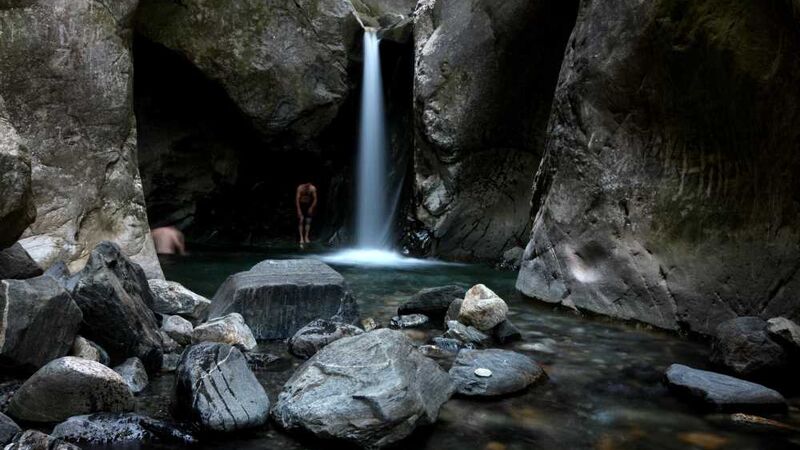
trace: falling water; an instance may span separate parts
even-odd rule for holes
[[[364,60],[360,126],[358,172],[356,183],[357,189],[357,200],[356,243],[359,249],[384,249],[387,245],[387,237],[391,221],[391,212],[387,206],[387,176],[385,122],[383,91],[379,49],[380,40],[374,30],[368,28],[364,34]]]

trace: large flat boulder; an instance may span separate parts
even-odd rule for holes
[[[546,378],[546,374],[538,364],[526,355],[506,350],[495,349],[481,350],[464,349],[459,352],[449,372],[459,394],[467,396],[478,396],[482,397],[501,396],[521,391],[533,384]]]
[[[53,279],[47,276],[42,276],[26,280],[0,280],[0,368],[14,368],[33,372],[54,359],[67,355],[72,347],[83,317],[81,311],[66,291]]]
[[[349,323],[354,322],[358,316],[357,304],[342,276],[326,264],[312,259],[292,260],[266,260],[254,266],[251,270],[230,276],[214,295],[209,314],[210,318],[220,317],[233,312],[241,314],[257,339],[285,339],[291,337],[301,328],[316,319],[327,319],[335,316],[338,320]]]
[[[278,424],[287,429],[308,432],[318,437],[340,439],[366,448],[378,448],[397,442],[410,435],[417,426],[431,424],[436,421],[440,408],[452,395],[454,388],[449,376],[432,360],[419,353],[402,332],[385,329],[381,329],[359,335],[338,340],[324,347],[295,372],[285,385],[277,400],[273,413]]]
[[[139,357],[151,373],[161,367],[163,344],[156,317],[150,308],[154,303],[143,269],[128,259],[116,244],[102,241],[93,251],[85,267],[80,273],[72,293],[75,301],[83,313],[84,320],[81,333],[86,337],[101,345],[109,354],[113,363],[120,363],[133,356]]]
[[[678,364],[672,364],[666,372],[666,378],[669,388],[678,394],[713,410],[728,412],[762,412],[785,411],[787,407],[785,399],[780,393],[761,385],[718,373],[700,370]]]

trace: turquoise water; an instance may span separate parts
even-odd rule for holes
[[[491,401],[454,398],[443,407],[438,424],[417,433],[397,448],[420,449],[498,450],[547,449],[779,449],[800,447],[800,432],[750,429],[732,425],[729,415],[703,415],[672,397],[660,382],[667,365],[676,362],[708,369],[706,345],[642,327],[582,316],[522,298],[514,289],[515,274],[480,265],[452,265],[394,268],[364,268],[334,265],[345,277],[355,294],[364,317],[371,316],[385,324],[395,312],[397,305],[421,288],[455,283],[467,287],[484,282],[508,302],[512,321],[523,330],[525,340],[507,347],[533,356],[546,370],[550,380],[518,396]],[[313,253],[299,254],[289,249],[279,249],[266,253],[235,253],[201,252],[185,257],[162,260],[167,278],[177,281],[210,298],[228,275],[247,269],[264,258],[307,257]],[[256,432],[238,433],[202,443],[204,449],[330,449],[330,444],[295,439],[270,426]],[[274,401],[281,386],[301,362],[286,353],[284,343],[268,343],[262,348],[283,357],[273,366],[256,374]],[[140,408],[154,416],[168,418],[173,377],[161,376],[140,398]],[[789,416],[772,417],[791,426],[800,427],[797,399]]]

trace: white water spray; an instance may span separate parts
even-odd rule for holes
[[[387,206],[388,167],[386,160],[387,147],[386,142],[384,101],[379,48],[380,40],[374,30],[366,29],[364,35],[364,61],[361,106],[357,187],[357,197],[356,244],[359,249],[388,249],[387,242],[392,219],[392,212]]]

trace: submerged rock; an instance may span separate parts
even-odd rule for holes
[[[288,342],[289,350],[293,355],[304,358],[309,358],[315,354],[323,347],[341,338],[359,335],[365,331],[351,325],[324,319],[319,319],[312,322],[299,330]]]
[[[12,398],[8,408],[9,414],[18,419],[31,422],[60,422],[72,416],[104,411],[109,412],[122,412],[131,411],[134,407],[134,399],[125,381],[113,370],[97,362],[73,357],[63,357],[49,363],[38,371],[22,385]]]
[[[134,357],[128,359],[122,364],[113,368],[113,370],[119,374],[128,386],[133,394],[137,394],[143,391],[147,387],[149,380],[147,373],[143,364],[138,358]]]
[[[164,318],[160,329],[172,339],[180,345],[187,345],[191,343],[194,328],[190,322],[182,317],[177,315],[172,315]]]
[[[249,271],[236,274],[228,278],[214,296],[209,317],[215,318],[234,312],[241,314],[258,339],[285,339],[291,337],[301,328],[316,319],[333,319],[346,323],[355,323],[358,318],[357,305],[342,276],[324,263],[316,260],[303,259],[299,260],[266,260],[256,265]]]
[[[207,316],[211,301],[208,299],[193,292],[176,282],[157,279],[150,279],[148,282],[154,298],[153,309],[157,313],[165,315],[178,315],[189,319],[196,322],[204,320]]]
[[[454,299],[462,299],[466,293],[465,289],[456,285],[440,286],[421,290],[398,307],[398,315],[422,314],[430,318],[433,324],[444,324],[444,319],[448,309],[452,303]]]
[[[192,343],[211,342],[221,343],[236,346],[243,350],[248,351],[255,349],[257,345],[255,337],[241,315],[237,313],[232,313],[222,317],[213,319],[206,323],[195,328],[192,332]]]
[[[479,330],[484,331],[490,330],[506,320],[506,316],[508,312],[508,307],[504,300],[484,285],[478,284],[468,290],[459,310],[458,321],[464,324],[473,326]]]
[[[260,426],[266,423],[269,413],[269,400],[265,391],[250,369],[244,356],[237,348],[226,344],[205,342],[191,347],[184,352],[176,372],[176,401],[178,406],[194,424],[205,430],[227,432]]]
[[[51,436],[72,442],[98,444],[127,444],[131,443],[146,444],[163,443],[189,445],[196,443],[195,439],[190,433],[165,422],[148,417],[135,414],[96,413],[98,414],[85,415],[72,417],[56,426]]]
[[[760,377],[771,375],[770,372],[786,367],[788,363],[788,354],[781,345],[771,339],[767,330],[767,322],[757,317],[740,317],[720,324],[712,341],[711,362],[724,366],[740,376],[751,377]]]
[[[393,329],[426,328],[430,323],[430,319],[426,316],[422,314],[413,314],[409,315],[396,316],[391,319],[389,326]]]
[[[0,249],[0,280],[7,279],[26,279],[36,277],[43,274],[42,268],[36,263],[18,242],[13,245],[5,249]]]
[[[785,411],[787,407],[784,397],[779,393],[761,385],[725,375],[691,368],[683,365],[673,364],[667,369],[666,378],[669,388],[677,394],[720,412],[756,412]]]
[[[81,271],[73,292],[73,297],[83,313],[84,320],[81,334],[101,345],[109,354],[113,362],[121,362],[132,356],[140,358],[150,372],[160,369],[163,345],[155,315],[150,308],[154,302],[143,269],[123,255],[119,247],[111,242],[101,242],[92,252],[85,268]]]
[[[33,372],[54,359],[67,355],[71,349],[83,317],[81,311],[66,291],[54,280],[46,275],[26,280],[0,280],[0,367],[20,369]]]
[[[524,389],[533,384],[546,378],[546,374],[537,363],[525,355],[505,350],[489,349],[487,350],[463,350],[459,352],[449,372],[459,394],[470,396],[497,396],[510,394]]]
[[[110,359],[106,351],[102,347],[91,341],[78,335],[75,339],[70,352],[70,356],[81,358],[97,362],[107,366],[110,364]]]
[[[11,444],[5,447],[5,450],[82,450],[76,446],[59,439],[35,430],[29,430],[22,433],[18,434]]]
[[[0,411],[0,447],[4,446],[12,441],[15,435],[16,435],[22,431],[18,425],[11,419],[5,415]]]
[[[455,339],[465,344],[470,344],[481,347],[488,346],[491,342],[491,337],[485,334],[473,327],[465,325],[456,321],[450,321],[446,323],[448,328],[444,336],[448,338]]]
[[[299,368],[283,387],[273,411],[274,418],[281,426],[289,430],[309,432],[318,437],[339,439],[368,448],[382,447],[401,440],[411,434],[417,426],[430,424],[436,421],[440,407],[449,399],[454,389],[449,377],[435,362],[419,353],[401,332],[385,329],[381,329],[353,337],[341,339],[328,345]]]

